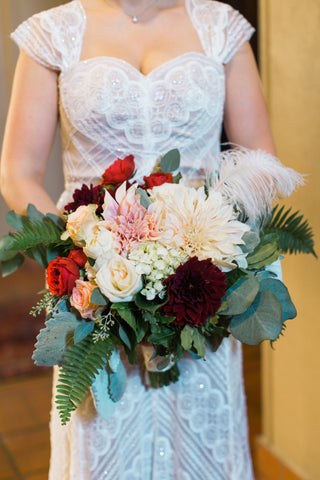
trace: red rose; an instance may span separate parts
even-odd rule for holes
[[[80,268],[84,268],[85,265],[87,261],[87,257],[81,248],[75,248],[71,250],[70,251],[68,257],[69,258],[73,260]]]
[[[156,172],[147,177],[143,177],[145,184],[146,188],[152,189],[155,186],[159,186],[165,183],[173,183],[173,178],[171,173],[168,173]]]
[[[70,258],[58,257],[50,262],[47,269],[47,281],[50,293],[60,296],[68,294],[70,295],[75,285],[76,280],[80,277],[79,268],[77,264]]]
[[[106,185],[114,184],[118,184],[130,179],[135,170],[135,166],[134,159],[133,155],[129,155],[122,160],[120,159],[116,160],[110,167],[106,169],[103,175],[103,184]]]

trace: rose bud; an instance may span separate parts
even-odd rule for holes
[[[151,189],[155,186],[159,186],[165,183],[173,183],[173,178],[171,173],[167,173],[157,172],[153,173],[148,177],[144,176],[143,178],[145,183],[145,187]]]
[[[103,179],[102,183],[105,185],[109,185],[122,183],[130,179],[134,172],[135,168],[134,158],[133,155],[129,155],[122,160],[120,159],[116,160],[110,167],[106,169],[103,175]]]

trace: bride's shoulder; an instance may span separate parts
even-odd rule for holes
[[[81,40],[85,30],[86,18],[80,0],[73,0],[69,2],[34,14],[17,27],[15,31],[11,34],[11,38],[32,57],[42,64],[50,68],[57,70],[62,70],[74,62],[79,55],[79,51],[81,44]]]

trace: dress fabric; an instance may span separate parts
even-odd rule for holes
[[[219,152],[225,93],[224,66],[253,32],[252,26],[236,11],[224,3],[207,0],[186,0],[185,5],[191,21],[199,36],[204,52],[188,52],[167,62],[145,75],[127,62],[117,58],[103,56],[81,61],[81,53],[87,18],[80,0],[73,1],[33,16],[18,27],[12,37],[30,56],[46,67],[59,72],[59,102],[65,182],[65,188],[58,203],[59,209],[69,202],[76,187],[97,182],[104,171],[116,158],[134,154],[137,168],[136,180],[150,174],[158,157],[174,147],[180,150],[184,182],[202,181],[206,172],[215,168],[215,158]],[[231,337],[224,340],[217,353],[208,351],[205,362],[187,355],[179,362],[180,378],[177,383],[161,389],[146,389],[142,383],[139,366],[126,366],[128,377],[125,394],[117,405],[111,420],[106,421],[98,415],[89,394],[67,426],[62,427],[53,402],[51,421],[52,452],[49,480],[253,480],[248,439],[245,397],[243,388],[241,344]]]

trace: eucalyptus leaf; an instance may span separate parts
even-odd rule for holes
[[[25,252],[27,256],[28,256],[36,261],[45,269],[48,267],[48,263],[46,254],[46,250],[44,247],[39,245],[39,246],[32,248]]]
[[[51,319],[45,322],[45,328],[40,330],[40,332],[37,337],[37,342],[35,345],[35,350],[32,357],[36,364],[42,366],[52,366],[61,363],[63,356],[66,352],[66,350],[70,336],[75,331],[79,324],[79,322],[73,314],[67,312],[65,313],[60,313],[51,317]]]
[[[17,253],[17,251],[16,250],[12,250],[12,248],[15,242],[14,239],[11,235],[4,235],[0,240],[0,261],[5,261],[9,260],[14,257]]]
[[[84,320],[80,324],[76,329],[74,335],[74,340],[75,344],[79,343],[80,342],[89,335],[91,334],[94,329],[95,325],[95,322],[91,321],[88,322]]]
[[[21,253],[16,253],[16,255],[12,258],[1,262],[1,269],[2,277],[6,277],[11,274],[15,272],[24,262],[24,257]]]
[[[45,215],[40,212],[33,204],[29,204],[27,208],[27,215],[32,223],[34,223],[38,221],[43,221],[45,217]]]
[[[126,373],[122,363],[117,372],[113,373],[108,372],[105,368],[101,369],[93,382],[91,388],[96,408],[100,415],[107,421],[112,417],[115,409],[116,403],[121,397],[125,389],[126,383]]]
[[[162,157],[160,165],[161,169],[164,173],[171,173],[178,169],[180,165],[180,153],[178,149],[173,149],[168,152]]]
[[[148,209],[148,208],[151,204],[152,203],[145,190],[141,188],[137,188],[136,192],[140,195],[140,203],[144,208]]]
[[[249,253],[253,252],[255,248],[256,248],[260,241],[260,237],[259,236],[256,232],[251,231],[247,232],[241,237],[244,242],[244,245],[240,246],[242,251],[245,253]]]
[[[297,313],[296,309],[290,297],[287,287],[280,280],[272,278],[263,279],[260,284],[260,291],[271,291],[277,298],[281,305],[282,309],[282,320],[283,322],[288,319],[292,319],[296,317]]]
[[[244,313],[252,303],[258,293],[259,289],[259,281],[254,277],[255,276],[251,274],[241,278],[231,287],[227,291],[225,296],[222,300],[227,302],[227,308],[223,310],[222,315],[236,315]]]
[[[233,317],[230,324],[230,329],[233,336],[242,342],[251,345],[257,345],[264,340],[273,340],[277,339],[281,332],[282,328],[282,309],[280,303],[274,294],[270,291],[261,291],[258,294],[254,302],[245,313]]]
[[[59,216],[54,214],[48,213],[46,216],[52,223],[62,231],[66,230],[65,229],[65,223],[63,219]]]
[[[103,306],[108,304],[108,302],[106,298],[104,297],[99,289],[100,288],[95,288],[92,292],[90,299],[90,302],[93,304]]]
[[[9,225],[20,231],[23,231],[25,226],[28,221],[27,217],[16,213],[12,210],[13,211],[9,211],[6,215],[6,220]]]

